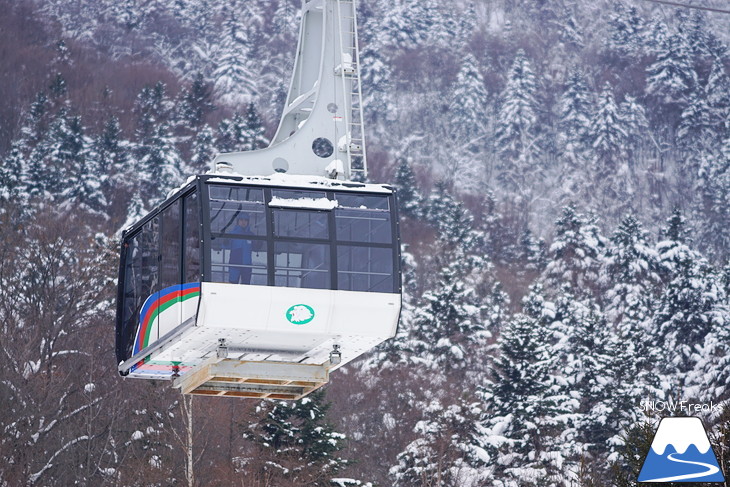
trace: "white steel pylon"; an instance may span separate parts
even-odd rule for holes
[[[213,162],[213,170],[222,162],[231,164],[234,171],[242,175],[265,176],[276,172],[299,175],[322,176],[335,179],[350,180],[354,172],[366,175],[367,170],[360,79],[359,49],[357,35],[356,4],[354,0],[303,0],[300,34],[294,69],[284,110],[276,133],[269,147],[259,150],[219,154]]]

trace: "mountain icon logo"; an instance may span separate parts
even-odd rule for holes
[[[700,418],[696,417],[668,417],[662,419],[652,442],[651,447],[640,472],[638,482],[725,482],[724,477],[719,467],[718,462]]]

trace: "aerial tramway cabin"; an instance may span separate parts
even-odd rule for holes
[[[279,127],[269,147],[260,150],[218,154],[209,173],[193,177],[145,217],[122,233],[115,344],[119,371],[124,377],[171,380],[185,394],[286,399],[300,398],[329,381],[329,373],[396,334],[401,302],[400,253],[396,196],[390,185],[353,182],[366,179],[367,169],[359,69],[355,3],[351,0],[303,0],[299,41],[293,75]]]
[[[203,379],[186,391],[198,394],[285,398],[298,397],[326,382],[328,372],[365,352],[394,334],[400,308],[399,242],[394,193],[388,186],[334,181],[323,178],[295,178],[296,184],[284,175],[261,178],[214,175],[198,176],[123,234],[120,269],[116,350],[122,374],[138,378],[165,379],[181,378],[198,368],[205,368]]]

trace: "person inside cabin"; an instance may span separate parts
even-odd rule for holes
[[[229,277],[229,282],[235,284],[250,284],[252,269],[252,240],[241,238],[230,238]],[[236,225],[229,234],[240,236],[254,235],[249,226],[250,216],[246,213],[240,213],[237,218]]]

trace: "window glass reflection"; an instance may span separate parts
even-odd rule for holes
[[[272,189],[272,198],[288,199],[292,200],[305,199],[317,199],[326,198],[326,193],[322,191],[300,190],[294,190]]]
[[[366,209],[383,210],[389,210],[389,200],[387,196],[367,195],[351,194],[339,193],[336,197],[339,207],[344,208]]]
[[[346,209],[338,209],[336,212],[336,225],[337,239],[347,241],[375,243],[391,243],[392,239],[392,230],[391,226],[390,213],[381,211]]]
[[[226,248],[211,252],[211,277],[213,282],[220,282],[238,284],[246,284],[264,286],[268,285],[267,270],[267,253],[265,249],[255,250],[252,244],[249,252],[248,245],[244,245],[238,250]]]
[[[321,289],[329,289],[331,285],[330,270],[329,245],[323,244],[280,242],[275,242],[275,286]]]
[[[385,248],[350,246],[339,245],[337,249],[338,289],[343,290],[394,293],[393,262],[393,254],[391,249]]]
[[[278,209],[273,211],[274,227],[274,235],[277,237],[291,237],[313,239],[329,239],[328,222],[328,214],[324,212],[292,210],[286,209]]]

